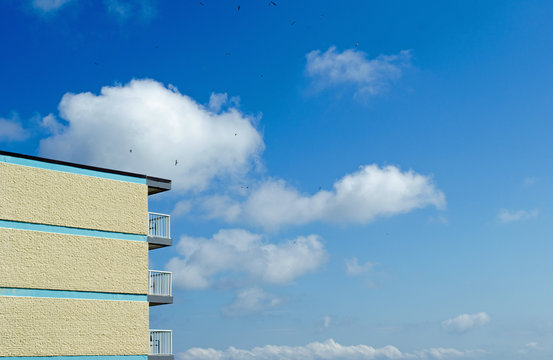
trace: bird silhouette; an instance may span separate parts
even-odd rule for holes
[[[200,5],[203,6],[205,5],[203,2],[199,2]]]
[[[277,6],[277,3],[273,1],[270,1],[268,4],[268,6]]]
[[[239,5],[238,4],[237,11],[240,11],[241,6]]]
[[[175,160],[175,166],[177,166],[178,162],[179,161]]]
[[[130,149],[129,152],[132,153],[132,149]]]
[[[291,26],[295,25],[296,21],[292,21],[291,24]]]

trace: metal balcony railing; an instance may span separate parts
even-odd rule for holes
[[[150,329],[150,355],[172,355],[172,330],[154,330]]]
[[[148,235],[150,236],[166,238],[170,238],[170,215],[163,214],[150,212],[148,214],[149,226],[149,230]]]
[[[149,290],[148,295],[166,296],[172,296],[172,272],[162,271],[149,270]]]

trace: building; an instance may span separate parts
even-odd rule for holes
[[[56,359],[61,360],[99,360],[116,359],[139,360],[172,360],[172,333],[168,330],[149,330],[149,306],[172,303],[171,273],[148,270],[148,251],[171,245],[169,215],[148,213],[148,196],[171,189],[171,180],[0,151],[0,360]]]

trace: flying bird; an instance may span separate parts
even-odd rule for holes
[[[178,162],[179,161],[175,160],[175,166],[177,166]]]
[[[203,2],[199,2],[200,5],[203,6],[205,5]]]
[[[291,26],[295,25],[296,21],[292,21],[291,24]]]
[[[271,1],[268,3],[268,7],[269,6],[273,5],[271,6],[277,6],[277,3],[273,1]]]
[[[355,47],[358,47],[359,46],[359,42],[356,42],[355,45]]]
[[[240,11],[241,6],[239,5],[238,4],[237,11]]]
[[[132,149],[130,149],[129,152],[132,153]]]

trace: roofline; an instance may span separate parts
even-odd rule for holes
[[[10,156],[15,157],[38,161],[55,164],[62,165],[84,169],[127,176],[146,179],[147,180],[168,184],[170,190],[171,180],[167,179],[149,176],[141,174],[134,173],[117,170],[98,167],[75,163],[63,161],[40,157],[23,154],[4,151],[0,150],[0,155]]]

